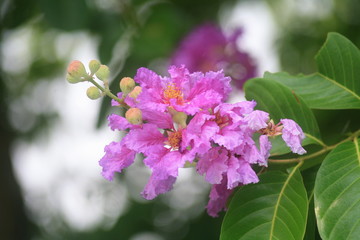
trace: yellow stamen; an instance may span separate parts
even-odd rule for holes
[[[181,131],[176,131],[174,132],[169,132],[168,138],[168,142],[169,144],[172,148],[173,149],[178,149],[180,146],[181,141],[182,137],[182,135]]]
[[[176,103],[179,104],[183,104],[183,95],[181,90],[173,83],[171,83],[165,88],[163,93],[165,101],[165,103],[169,103],[170,101],[170,99],[176,99]]]

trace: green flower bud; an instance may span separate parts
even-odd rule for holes
[[[97,87],[93,86],[88,88],[86,93],[89,98],[93,100],[97,99],[101,97],[101,93],[99,89]]]
[[[175,108],[169,107],[168,109],[172,117],[173,122],[184,128],[186,127],[186,125],[187,115],[183,112],[179,112],[174,109]]]
[[[66,79],[67,81],[72,84],[79,83],[77,82],[83,81],[79,78],[75,78],[73,77],[68,73],[67,72]]]
[[[67,73],[73,78],[71,81],[73,83],[84,81],[88,75],[84,66],[83,63],[77,60],[73,60],[69,65],[67,69]]]
[[[132,78],[128,77],[125,77],[121,79],[120,84],[120,88],[124,95],[126,95],[130,93],[135,87],[135,82]]]
[[[97,70],[96,75],[97,78],[103,81],[107,81],[109,77],[110,73],[109,68],[105,65],[100,65],[100,68]]]
[[[142,113],[140,109],[136,108],[130,108],[125,114],[126,119],[132,124],[136,124],[137,125],[142,123]]]
[[[143,89],[139,86],[135,86],[135,88],[127,95],[130,97],[136,99],[141,92],[142,90]]]
[[[99,61],[95,60],[91,60],[89,63],[89,68],[91,72],[91,74],[92,74],[96,73],[99,69],[101,65]]]

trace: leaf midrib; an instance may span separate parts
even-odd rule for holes
[[[298,165],[294,167],[293,171],[290,173],[283,186],[279,194],[278,200],[277,201],[275,205],[274,213],[272,218],[271,225],[270,233],[269,238],[270,240],[273,239],[275,223],[275,221],[277,214],[280,203],[281,200],[284,195],[284,192],[286,188],[289,184],[290,180],[293,176],[298,168],[299,168],[300,164],[298,164]]]
[[[348,88],[334,80],[330,78],[319,72],[318,74],[325,79],[329,81],[335,85],[336,85],[341,88],[345,90],[345,91],[349,93],[359,100],[360,100],[360,96],[359,96],[354,92]]]

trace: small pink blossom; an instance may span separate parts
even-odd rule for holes
[[[231,90],[229,77],[225,77],[222,71],[216,72],[209,72],[204,74],[199,72],[191,73],[183,66],[179,67],[173,66],[169,68],[170,77],[161,77],[152,71],[145,68],[140,68],[134,78],[136,82],[138,82],[142,88],[142,91],[136,100],[140,102],[136,105],[141,109],[146,109],[163,112],[167,111],[167,107],[171,107],[178,111],[193,115],[203,109],[214,107],[227,98]]]
[[[301,155],[306,153],[306,150],[302,147],[301,143],[305,136],[300,126],[294,121],[290,119],[281,119],[281,121],[280,121],[283,125],[282,133],[282,137],[285,142],[287,146],[291,148],[292,152],[296,153]]]

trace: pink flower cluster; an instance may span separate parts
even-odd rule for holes
[[[304,155],[305,151],[301,145],[301,140],[305,137],[301,129],[293,120],[283,118],[277,126],[270,120],[268,113],[254,109],[256,101],[245,101],[233,104],[224,103],[231,90],[229,77],[224,76],[223,71],[202,73],[198,72],[190,73],[184,66],[178,67],[173,66],[169,68],[170,77],[161,77],[152,71],[141,67],[134,78],[141,88],[141,93],[135,97],[119,95],[131,109],[136,109],[136,118],[141,117],[141,121],[136,124],[130,123],[128,118],[113,114],[108,117],[109,125],[112,130],[129,130],[121,142],[113,142],[105,147],[105,156],[99,161],[103,169],[102,174],[107,180],[112,180],[115,172],[120,172],[134,162],[135,155],[139,153],[143,154],[145,165],[151,169],[151,176],[142,193],[143,197],[150,200],[160,194],[170,191],[178,175],[178,170],[188,163],[196,164],[196,169],[198,173],[205,176],[206,181],[212,184],[207,210],[210,216],[217,216],[218,212],[226,208],[226,201],[236,186],[259,182],[256,172],[252,169],[252,165],[267,166],[267,160],[270,154],[271,144],[268,137],[282,134],[283,138],[293,152]],[[258,144],[254,141],[257,135]]]

